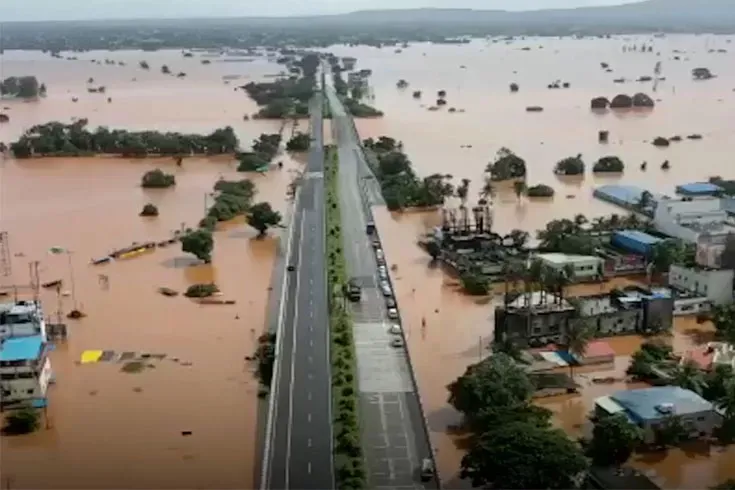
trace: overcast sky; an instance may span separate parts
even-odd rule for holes
[[[344,13],[358,10],[416,8],[422,7],[527,10],[546,8],[561,8],[629,3],[635,0],[299,0],[88,0],[0,0],[0,21],[108,19],[206,17],[249,16],[288,16]]]

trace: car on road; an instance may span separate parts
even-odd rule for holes
[[[381,279],[385,280],[389,277],[388,276],[387,270],[385,266],[380,266],[378,270],[379,276]]]
[[[381,286],[382,293],[386,298],[391,297],[393,294],[391,288],[388,286],[383,286],[382,288]]]
[[[391,346],[395,348],[400,348],[404,346],[404,343],[402,338],[397,336],[392,338],[391,342]]]
[[[398,319],[398,310],[395,308],[388,308],[387,313],[389,319],[393,319],[394,320]]]
[[[380,248],[381,244],[379,240],[373,240],[372,243],[373,248],[377,248],[376,249]]]
[[[435,472],[433,461],[429,458],[424,458],[422,461],[421,470],[420,472],[421,480],[425,482],[433,479]]]
[[[390,327],[389,332],[390,333],[394,335],[400,335],[401,333],[401,329],[400,325],[396,324],[394,324]]]
[[[384,253],[382,249],[380,248],[376,248],[375,253],[377,258],[380,259],[384,258]]]
[[[295,271],[295,266],[293,265],[288,265],[287,268],[288,271],[291,272]]]
[[[390,297],[389,297],[387,298],[386,299],[386,304],[388,308],[395,308],[396,306],[396,302],[394,298]]]

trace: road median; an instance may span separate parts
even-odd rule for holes
[[[344,288],[347,283],[345,259],[343,249],[338,189],[338,160],[336,148],[328,147],[325,156],[326,211],[327,235],[326,240],[331,348],[334,451],[334,459],[336,486],[341,490],[366,488],[366,476],[365,463],[360,442],[360,421],[358,409],[358,394],[356,360],[352,322],[346,307]]]

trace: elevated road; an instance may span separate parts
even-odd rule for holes
[[[331,109],[333,138],[337,146],[339,159],[339,189],[342,221],[343,243],[349,275],[360,283],[363,295],[359,304],[351,303],[357,359],[361,423],[363,427],[362,441],[367,465],[368,488],[391,489],[404,489],[437,488],[437,481],[420,482],[420,470],[423,459],[432,457],[427,431],[406,348],[391,346],[394,336],[389,329],[392,322],[388,319],[385,300],[380,289],[376,259],[370,237],[366,232],[366,223],[372,220],[371,204],[380,203],[382,199],[378,185],[367,164],[352,120],[331,86],[328,75],[325,90]]]
[[[288,241],[287,262],[295,270],[285,273],[286,288],[282,306],[274,373],[274,384],[265,441],[262,489],[324,490],[334,488],[334,471],[332,459],[331,370],[329,356],[329,336],[325,245],[325,206],[323,130],[323,98],[319,93],[310,103],[312,143],[302,181],[297,193]]]

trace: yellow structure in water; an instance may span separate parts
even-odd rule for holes
[[[102,350],[87,350],[82,353],[81,358],[81,364],[97,363],[102,356],[103,352]]]

